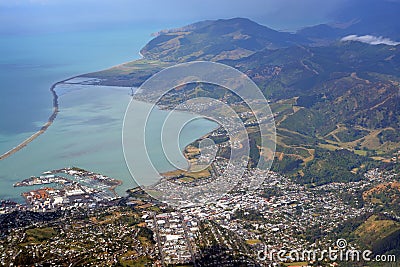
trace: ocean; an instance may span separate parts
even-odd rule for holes
[[[0,50],[0,154],[4,153],[37,131],[47,120],[52,111],[52,97],[48,89],[53,83],[80,74],[96,71],[139,58],[139,51],[150,38],[150,33],[161,29],[155,26],[147,28],[130,28],[115,30],[103,30],[69,33],[30,35],[1,35]],[[59,95],[60,112],[52,126],[29,145],[7,159],[0,161],[0,199],[22,200],[20,194],[29,188],[13,188],[13,183],[31,176],[36,176],[47,170],[75,166],[104,174],[123,181],[123,185],[116,189],[121,196],[128,189],[137,186],[126,166],[122,151],[121,138],[123,117],[130,98],[130,88],[76,85],[66,91],[61,88],[55,88]],[[204,119],[194,121],[188,129],[184,131],[181,142],[185,145],[205,134],[216,127],[215,123]],[[161,153],[158,165],[161,171],[173,170],[172,165],[163,160]],[[178,127],[182,119],[189,120],[193,115],[182,113],[176,121]],[[166,111],[156,110],[161,118],[166,116]],[[154,143],[150,150],[157,150],[159,143]],[[135,105],[146,105],[146,103],[134,101]]]

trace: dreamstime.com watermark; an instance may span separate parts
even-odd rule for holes
[[[265,248],[257,252],[257,257],[259,261],[278,262],[285,262],[289,261],[294,262],[313,262],[317,261],[344,262],[396,262],[396,255],[374,255],[371,250],[359,250],[349,247],[345,239],[337,239],[335,247],[329,247],[328,249],[298,250],[292,250],[282,249],[278,250]]]

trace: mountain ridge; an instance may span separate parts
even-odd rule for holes
[[[369,35],[379,37],[389,38],[398,42],[400,41],[400,21],[398,18],[398,13],[400,9],[400,2],[396,1],[366,0],[358,0],[354,1],[349,1],[345,6],[338,10],[332,15],[333,19],[332,23],[321,24],[301,29],[296,32],[299,35],[312,40],[318,44],[322,44],[336,41],[348,35]]]
[[[255,52],[266,48],[271,49],[289,46],[296,43],[309,44],[308,40],[295,34],[284,32],[280,32],[254,22],[245,18],[233,18],[231,19],[222,19],[211,21],[206,21],[200,22],[169,31],[164,31],[152,40],[141,50],[141,54],[147,59],[156,60],[180,62],[198,60],[210,60],[215,61],[228,58],[235,59],[245,57]]]

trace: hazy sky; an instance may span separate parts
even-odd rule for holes
[[[148,23],[159,24],[161,28],[182,26],[199,20],[238,17],[247,17],[261,24],[277,29],[295,29],[304,26],[331,21],[331,15],[349,1],[343,0],[212,0],[164,0],[160,1],[132,0],[111,0],[107,1],[97,0],[0,0],[0,32],[17,33],[21,32],[52,31],[64,31],[80,29],[84,30],[99,27],[112,27],[124,25],[136,25]]]

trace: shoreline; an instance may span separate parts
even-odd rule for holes
[[[76,77],[71,77],[55,83],[50,87],[50,90],[53,96],[53,111],[48,120],[39,130],[23,141],[13,148],[1,155],[0,156],[0,160],[3,160],[11,156],[25,147],[46,131],[52,124],[56,118],[59,111],[58,96],[55,90],[56,86],[67,81],[77,77],[80,77],[78,76],[74,76]]]

